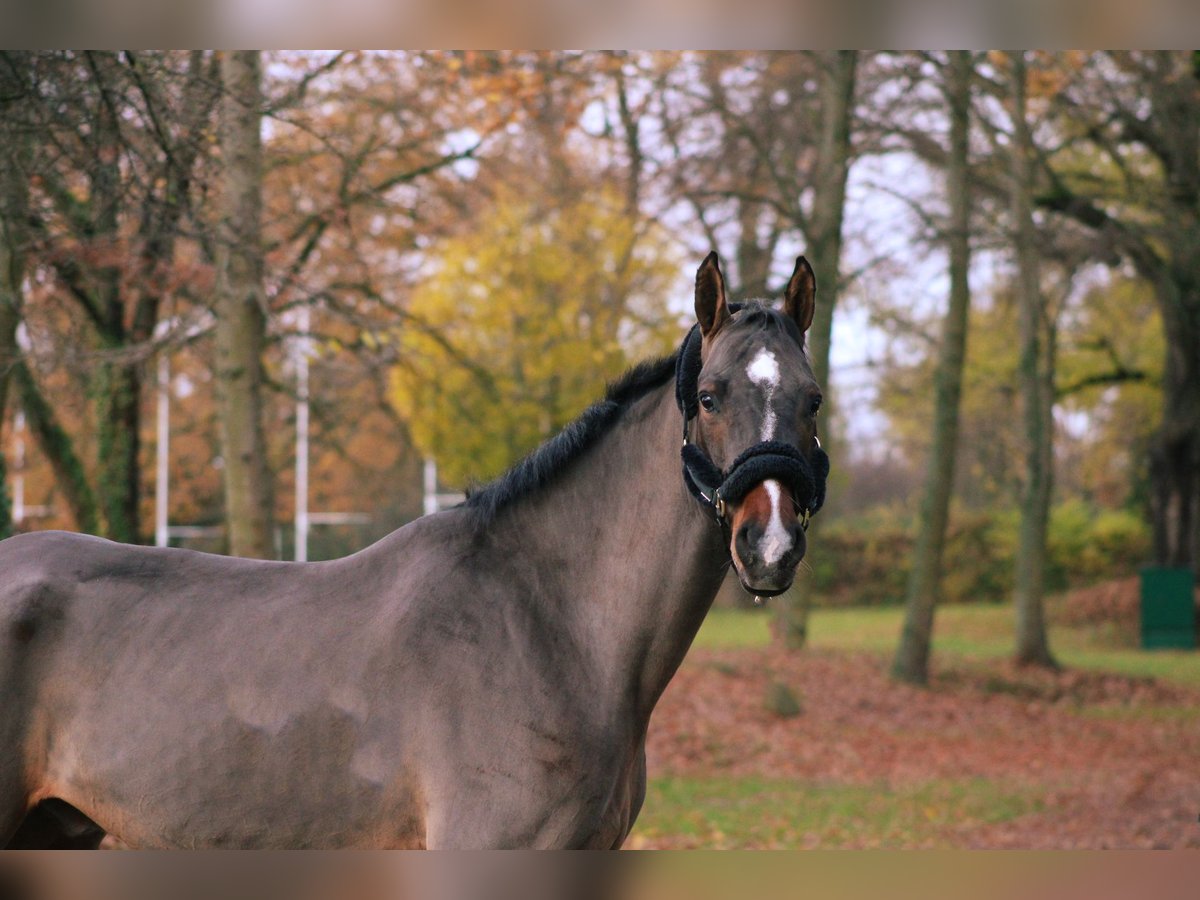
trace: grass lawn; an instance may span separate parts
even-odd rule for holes
[[[1038,801],[1027,791],[981,779],[966,781],[939,780],[896,791],[858,785],[813,785],[791,781],[754,778],[667,778],[651,780],[644,809],[629,843],[634,847],[645,845],[731,849],[747,848],[947,846],[936,839],[939,830],[969,830],[972,826],[1010,820],[1038,808]]]
[[[1200,783],[1191,764],[1200,745],[1200,704],[1186,697],[1200,686],[1200,652],[1144,651],[1120,645],[1114,628],[1051,626],[1051,649],[1068,671],[1060,681],[1037,675],[1027,684],[1001,664],[1012,652],[1012,605],[943,606],[936,613],[932,666],[954,676],[926,694],[888,680],[885,672],[901,631],[902,608],[816,609],[808,622],[812,655],[783,654],[771,645],[772,610],[712,610],[695,641],[699,653],[684,663],[682,694],[668,693],[655,717],[662,728],[643,810],[627,847],[701,848],[908,847],[1200,847],[1194,826]],[[812,673],[802,693],[802,716],[777,722],[763,719],[763,693],[775,678],[801,682],[800,672]],[[804,763],[813,748],[850,768]],[[757,769],[752,760],[783,746],[795,748]],[[1092,672],[1158,681],[1139,684],[1093,677]]]
[[[1200,652],[1163,650],[1147,651],[1113,646],[1094,629],[1051,626],[1049,637],[1053,651],[1063,666],[1085,670],[1112,672],[1132,677],[1151,677],[1200,688]],[[1003,658],[1012,652],[1013,612],[1010,605],[947,605],[936,612],[932,654],[965,658],[988,659]],[[897,606],[841,609],[816,609],[811,614],[809,626],[811,645],[815,648],[867,651],[887,655],[895,651],[904,611]],[[770,610],[754,611],[715,609],[710,612],[696,640],[696,647],[733,648],[764,646],[769,643]]]

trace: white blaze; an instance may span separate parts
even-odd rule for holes
[[[768,441],[774,437],[777,419],[772,403],[774,394],[780,382],[780,370],[775,354],[765,348],[761,348],[746,368],[748,378],[764,391],[764,414],[761,429],[761,440]],[[771,510],[767,528],[759,542],[758,551],[766,565],[774,565],[791,549],[793,542],[791,535],[784,526],[780,506],[783,493],[779,482],[773,479],[762,482],[771,500]]]
[[[780,506],[782,492],[779,483],[774,480],[765,480],[763,484],[771,500],[771,511],[767,528],[759,542],[759,553],[767,565],[775,565],[792,546],[792,538],[783,524]]]
[[[761,440],[766,441],[773,439],[777,419],[772,404],[773,395],[779,383],[780,377],[779,368],[775,355],[765,348],[761,348],[746,369],[749,379],[763,390],[765,395],[764,414],[761,431]]]

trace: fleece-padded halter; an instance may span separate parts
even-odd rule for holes
[[[810,461],[792,445],[777,441],[763,441],[753,445],[738,456],[727,470],[722,472],[701,447],[688,441],[689,422],[699,413],[698,382],[701,367],[702,332],[697,324],[689,332],[680,349],[676,367],[676,401],[683,415],[683,445],[681,451],[684,481],[691,494],[714,515],[719,524],[726,526],[727,504],[740,501],[757,485],[768,479],[775,479],[787,485],[802,510],[802,523],[807,527],[808,518],[823,506],[829,461],[818,440]],[[742,304],[729,304],[731,314],[741,309]]]

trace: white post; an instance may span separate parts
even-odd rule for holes
[[[24,431],[25,427],[25,415],[23,409],[18,408],[15,415],[14,426],[15,440],[12,517],[14,524],[20,525],[25,517],[24,486],[25,451]]]
[[[297,386],[295,488],[295,561],[307,561],[307,546],[309,530],[308,491],[309,447],[309,368],[308,362],[310,319],[310,309],[306,305],[299,310],[299,329],[302,335],[296,344],[295,359]]]
[[[439,512],[439,507],[437,492],[437,463],[432,457],[427,457],[424,461],[424,500],[423,507],[425,516]]]
[[[155,546],[160,547],[168,547],[169,541],[168,505],[169,477],[169,409],[170,403],[169,390],[170,372],[169,359],[165,349],[160,349],[157,364],[157,427],[155,517]]]

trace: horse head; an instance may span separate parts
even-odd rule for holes
[[[789,589],[806,551],[805,527],[809,516],[823,503],[828,462],[817,435],[817,414],[823,398],[804,348],[804,336],[812,322],[815,305],[815,278],[809,263],[800,256],[786,288],[782,313],[758,302],[729,304],[716,253],[711,252],[697,272],[695,306],[698,325],[692,335],[692,372],[688,373],[687,344],[681,356],[681,402],[685,415],[684,472],[695,494],[711,504],[719,520],[729,527],[730,555],[744,588],[754,594],[770,596]],[[711,485],[711,495],[699,486]]]

